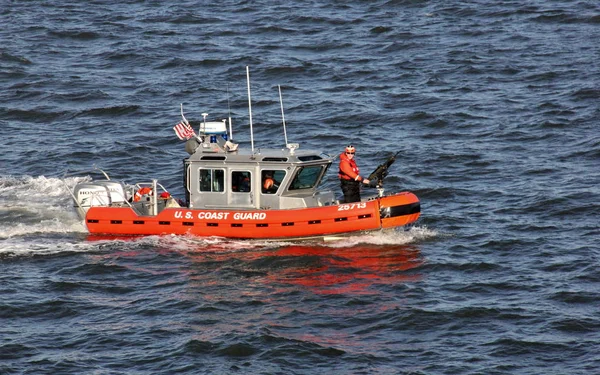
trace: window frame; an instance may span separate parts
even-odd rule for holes
[[[260,183],[261,191],[262,195],[272,195],[277,194],[280,190],[282,183],[285,179],[288,171],[285,169],[261,169],[261,185]],[[270,172],[274,182],[278,184],[276,190],[272,192],[265,191],[263,185],[264,187],[264,181],[267,173]],[[276,176],[281,176],[281,178],[276,178]]]
[[[253,189],[252,184],[252,171],[248,170],[231,170],[231,184],[230,188],[232,193],[239,194],[248,194],[252,193]],[[233,185],[236,181],[235,177],[234,179],[234,174],[238,174],[236,173],[242,174],[246,173],[249,178],[248,185],[249,190],[247,191],[241,191],[239,187],[235,191]]]
[[[198,192],[203,193],[218,193],[222,194],[225,193],[225,188],[227,179],[226,176],[225,169],[221,168],[198,168]],[[207,185],[210,186],[210,190],[206,189],[206,183],[202,180],[206,175],[205,171],[209,171],[208,177],[211,177]],[[215,181],[219,181],[220,178],[220,190],[215,190]],[[219,176],[215,176],[219,173],[216,172],[221,172]]]
[[[317,186],[321,179],[324,172],[325,166],[323,165],[311,165],[298,168],[288,188],[289,191],[295,191],[300,190],[313,189]],[[318,169],[314,178],[310,186],[294,187],[296,181],[300,182],[300,176],[304,171],[311,169]]]

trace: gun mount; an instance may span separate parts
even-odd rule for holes
[[[372,182],[368,185],[371,187],[376,187],[380,191],[380,195],[384,194],[383,193],[383,183],[384,179],[388,174],[388,170],[391,165],[395,162],[396,158],[400,151],[397,151],[394,155],[390,157],[384,162],[377,167],[367,178]]]

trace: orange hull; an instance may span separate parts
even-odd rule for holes
[[[283,210],[214,210],[179,208],[166,208],[155,216],[140,216],[131,207],[93,207],[88,210],[85,222],[90,233],[118,235],[159,235],[166,234],[206,236],[217,236],[229,238],[246,238],[250,239],[271,238],[289,238],[319,236],[380,229],[407,225],[417,220],[420,214],[420,206],[418,198],[409,191],[369,201],[310,208]]]

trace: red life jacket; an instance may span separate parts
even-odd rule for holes
[[[135,202],[137,202],[141,200],[142,196],[152,194],[152,189],[149,187],[141,187],[135,194],[133,200]]]
[[[359,175],[359,169],[354,159],[350,160],[345,153],[340,154],[339,174],[338,175],[340,179],[349,180],[356,180]]]

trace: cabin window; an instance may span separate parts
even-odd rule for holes
[[[224,192],[224,169],[199,169],[199,184],[201,192]]]
[[[226,157],[224,156],[204,156],[200,158],[202,159],[200,160],[208,160],[213,161],[218,160],[218,161],[222,160],[226,160]]]
[[[261,190],[263,194],[275,194],[278,190],[286,174],[286,170],[263,170],[261,173],[261,182],[262,180]]]
[[[273,162],[287,162],[288,160],[288,158],[284,157],[264,157],[262,160],[266,162],[266,161]]]
[[[308,155],[306,156],[299,156],[298,159],[302,161],[307,161],[320,160],[324,159],[320,156],[316,155]]]
[[[323,170],[323,166],[307,166],[299,169],[296,174],[288,190],[306,189],[313,188],[318,182]]]
[[[251,172],[247,171],[232,171],[231,178],[232,183],[231,190],[233,192],[237,192],[242,193],[251,191]]]

